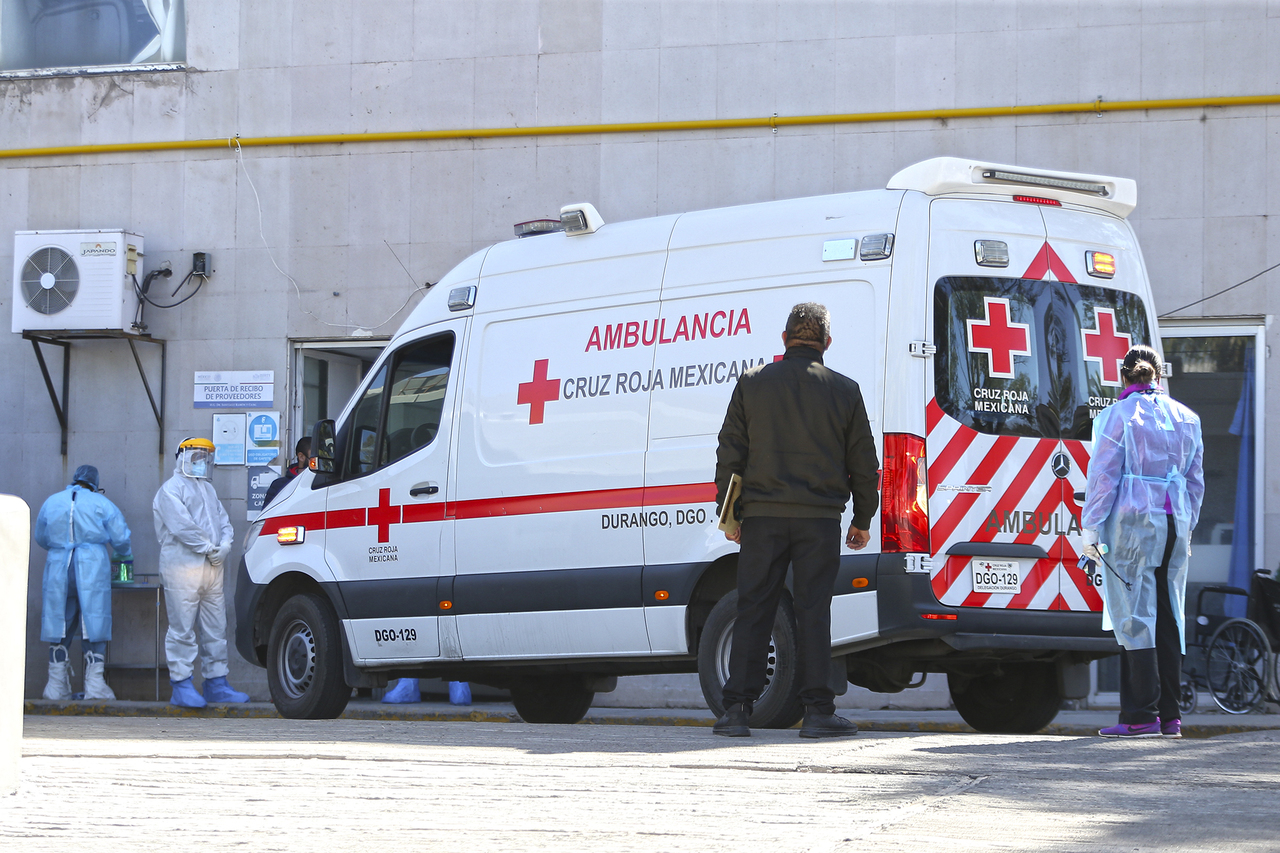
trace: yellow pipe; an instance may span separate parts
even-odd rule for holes
[[[1280,104],[1280,95],[1241,96],[1127,101],[1103,101],[1057,104],[871,112],[863,113],[677,121],[411,131],[370,133],[327,134],[118,143],[0,150],[0,159],[53,157],[75,155],[246,147],[422,141],[433,140],[692,131],[746,128],[764,128],[948,119],[1157,110]]]

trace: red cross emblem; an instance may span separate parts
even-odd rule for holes
[[[548,379],[548,359],[539,359],[534,362],[533,377],[530,382],[520,383],[518,387],[518,405],[530,405],[529,424],[539,424],[543,422],[545,406],[547,402],[559,399],[560,393],[560,379]]]
[[[984,297],[985,320],[970,319],[966,321],[969,352],[987,353],[988,359],[988,376],[1009,379],[1014,378],[1013,356],[1031,356],[1029,324],[1014,323],[1010,321],[1010,301],[1006,298]]]
[[[1101,380],[1103,384],[1117,387],[1121,385],[1121,367],[1123,360],[1131,347],[1131,335],[1116,333],[1115,310],[1094,306],[1097,330],[1082,329],[1085,360],[1098,362],[1101,369]]]
[[[392,506],[390,502],[390,488],[379,489],[379,504],[368,509],[367,518],[369,525],[378,527],[378,543],[385,543],[389,541],[389,525],[402,522],[402,506]]]

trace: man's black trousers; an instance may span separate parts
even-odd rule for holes
[[[724,707],[739,703],[753,704],[765,687],[768,646],[779,600],[783,593],[789,564],[793,569],[792,595],[797,626],[800,700],[824,715],[834,713],[834,692],[830,684],[831,659],[830,634],[831,599],[839,564],[841,528],[839,519],[748,517],[742,521],[738,575],[738,609],[730,658],[730,674],[723,691]]]

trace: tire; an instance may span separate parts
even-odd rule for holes
[[[510,689],[513,704],[522,719],[528,723],[571,724],[576,723],[585,717],[594,699],[594,692],[586,689],[581,678],[572,676],[548,676],[513,684]]]
[[[1198,703],[1198,699],[1194,684],[1189,680],[1183,680],[1180,685],[1180,692],[1178,706],[1181,713],[1185,716],[1194,712]]]
[[[779,602],[770,643],[764,691],[754,705],[749,725],[756,728],[789,728],[802,719],[804,709],[799,697],[798,649],[794,613],[789,597],[784,594]],[[737,613],[737,591],[730,591],[713,607],[704,626],[698,650],[698,673],[703,694],[709,708],[718,717],[724,714],[723,689],[729,670],[729,659]]]
[[[337,618],[327,600],[318,593],[302,593],[287,599],[274,618],[268,641],[267,674],[272,702],[283,717],[291,719],[334,719],[342,713],[350,697],[350,689],[344,678],[341,636]]]
[[[988,733],[1030,734],[1039,731],[1054,720],[1064,700],[1058,681],[1056,665],[1051,663],[1021,662],[1003,664],[988,672],[969,679],[949,678],[950,693],[956,709],[968,724],[978,731]]]
[[[1247,619],[1232,618],[1226,621],[1213,633],[1206,655],[1206,678],[1211,695],[1222,710],[1232,714],[1244,714],[1262,704],[1267,692],[1269,647],[1266,639],[1256,624]]]

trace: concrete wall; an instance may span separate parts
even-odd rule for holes
[[[947,155],[1135,177],[1140,205],[1132,217],[1145,249],[1160,311],[1176,308],[1280,261],[1280,112],[1273,106],[759,129],[284,147],[162,152],[23,157],[0,164],[0,269],[9,269],[15,230],[127,227],[145,234],[148,270],[166,259],[184,275],[196,250],[212,252],[216,272],[200,294],[177,310],[147,312],[152,334],[169,341],[164,446],[210,430],[210,413],[190,405],[195,370],[276,370],[277,408],[287,409],[289,338],[393,331],[414,291],[484,244],[510,238],[513,222],[552,215],[567,201],[592,200],[607,222],[738,203],[883,186],[894,171],[930,156]],[[626,0],[442,1],[228,0],[188,6],[188,71],[0,80],[0,149],[142,141],[796,115],[1280,93],[1280,5],[1264,2],[997,2],[630,2]],[[75,344],[69,454],[60,458],[57,424],[28,342],[0,333],[0,399],[9,415],[0,422],[0,491],[18,494],[36,507],[82,463],[93,462],[134,528],[139,568],[155,561],[150,498],[170,469],[129,352],[120,342]],[[1276,314],[1280,299],[1265,277],[1186,313]],[[246,527],[242,468],[214,477],[239,533]],[[27,694],[37,696],[44,682],[43,646],[30,619]],[[1273,453],[1267,462],[1267,532],[1278,524],[1280,476]],[[233,680],[266,697],[263,671],[233,660]],[[35,549],[29,600],[38,615],[41,551]],[[1280,559],[1280,537],[1268,536],[1267,566]],[[1278,400],[1279,371],[1270,371],[1268,400]],[[1280,418],[1269,418],[1268,445],[1275,447]]]

